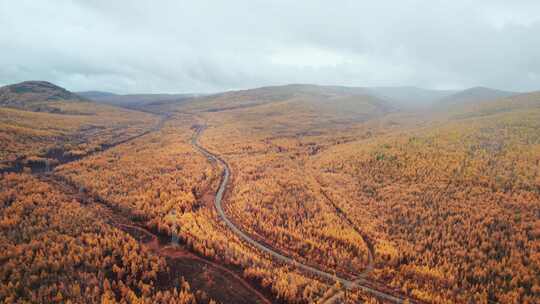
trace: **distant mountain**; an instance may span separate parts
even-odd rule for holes
[[[513,112],[515,113],[535,111],[540,108],[540,91],[532,92],[512,95],[510,96],[484,100],[476,102],[477,101],[445,108],[445,111],[449,113],[451,117],[458,118],[484,117],[491,115],[496,115]]]
[[[78,93],[93,101],[97,102],[126,107],[137,107],[154,104],[179,102],[195,96],[194,94],[134,94],[120,95],[107,92],[95,91],[78,92]]]
[[[388,101],[400,108],[414,108],[430,106],[434,104],[438,100],[456,93],[458,91],[448,90],[434,90],[408,86],[404,86],[400,87],[370,87],[366,88],[367,92],[377,97]]]
[[[22,103],[32,103],[48,101],[56,101],[60,100],[64,101],[68,100],[73,101],[85,101],[86,99],[61,87],[45,81],[27,81],[19,83],[5,86],[0,88],[0,104],[4,105],[8,105]]]
[[[84,91],[80,92],[76,92],[76,94],[77,94],[88,99],[94,99],[105,98],[113,96],[116,96],[116,94],[108,92],[100,91]]]
[[[440,106],[464,105],[472,103],[485,101],[494,100],[511,96],[518,94],[518,93],[506,91],[499,90],[485,87],[475,87],[460,91],[453,94],[440,99],[436,102]]]
[[[195,99],[185,108],[195,111],[216,112],[247,109],[262,113],[266,111],[278,115],[302,116],[319,115],[321,123],[326,119],[334,119],[344,121],[361,121],[371,118],[381,116],[394,110],[393,106],[386,101],[372,95],[364,88],[356,87],[326,86],[303,84],[291,84],[289,85],[263,87],[252,89],[226,92]]]
[[[433,90],[407,86],[398,87],[357,87],[335,86],[330,86],[303,84],[288,84],[290,85],[264,87],[252,90],[258,90],[259,96],[263,96],[268,93],[275,97],[291,96],[295,94],[315,94],[328,96],[328,97],[341,95],[358,96],[370,96],[377,99],[382,100],[389,106],[402,109],[424,107],[433,105],[438,100],[444,97],[449,96],[457,92],[453,90]]]
[[[59,112],[59,109],[50,105],[59,102],[78,102],[87,101],[87,99],[51,83],[44,81],[26,81],[19,83],[5,86],[0,88],[0,106],[17,108],[26,110],[52,112]]]
[[[277,101],[284,101],[296,98],[301,98],[307,100],[311,97],[312,99],[327,100],[331,100],[338,97],[349,96],[366,96],[370,94],[365,88],[357,87],[333,86],[329,86],[305,84],[289,84],[287,85],[269,86],[250,89],[224,92],[203,97],[202,100],[207,101],[204,107],[209,102],[222,106],[236,106],[240,105],[244,106]]]

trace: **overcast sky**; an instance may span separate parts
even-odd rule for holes
[[[462,88],[480,85],[510,90],[527,91],[540,89],[540,1],[467,0],[439,1],[382,0],[372,1],[285,0],[173,1],[90,1],[46,1],[0,0],[0,85],[27,80],[48,80],[72,90],[101,90],[122,93],[159,92],[209,92],[288,83],[308,83],[359,86],[385,86],[410,85],[431,88]]]

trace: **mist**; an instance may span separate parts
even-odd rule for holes
[[[0,0],[0,85],[33,79],[52,81],[73,91],[99,90],[121,93],[208,93],[227,90],[293,83],[357,86],[414,86],[432,89],[460,89],[476,86],[484,86],[513,91],[539,90],[540,70],[540,3],[536,1],[509,2],[505,1],[380,1],[376,3],[359,1],[226,1],[194,1],[190,2],[164,1],[157,5],[150,1],[64,1],[46,2]]]

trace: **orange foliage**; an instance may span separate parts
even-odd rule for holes
[[[186,282],[177,288],[163,289],[158,285],[158,273],[168,270],[163,258],[157,257],[143,249],[131,236],[109,225],[98,216],[91,207],[85,206],[49,185],[25,174],[4,174],[0,180],[0,298],[6,303],[22,302],[55,303],[81,303],[85,302],[122,303],[195,303],[195,297]]]
[[[178,115],[170,120],[159,132],[146,135],[129,143],[115,147],[103,153],[75,162],[58,167],[56,173],[83,187],[87,191],[100,197],[115,207],[128,209],[150,228],[169,235],[175,233],[194,250],[206,256],[243,268],[245,277],[260,282],[262,286],[270,289],[279,297],[291,302],[310,302],[319,297],[324,289],[324,284],[303,276],[288,268],[276,264],[239,240],[227,229],[222,226],[215,213],[213,205],[213,193],[217,187],[221,169],[213,166],[197,151],[191,145],[191,138],[194,133],[192,126],[201,122],[190,116]],[[287,289],[296,287],[294,292]]]

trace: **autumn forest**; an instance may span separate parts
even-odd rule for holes
[[[305,85],[274,86],[157,102],[122,105],[99,102],[47,82],[29,81],[0,88],[0,303],[492,303],[540,303],[540,94],[536,92],[498,95],[486,88],[475,88],[450,95],[425,107],[411,109],[364,88]]]

